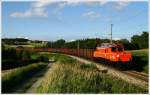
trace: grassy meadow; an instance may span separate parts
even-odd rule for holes
[[[46,43],[30,43],[26,45],[9,45],[5,44],[6,47],[16,48],[16,47],[20,46],[24,48],[35,48],[42,47],[46,46]]]
[[[38,64],[33,64],[25,66],[18,68],[12,69],[2,72],[2,93],[10,93],[16,90],[16,87],[20,85],[20,84],[25,82],[26,80],[30,79],[33,75],[41,70],[47,66],[47,64],[43,63],[36,63]]]
[[[149,56],[149,50],[147,49],[144,49],[140,50],[135,50],[129,51],[132,53],[134,65],[134,69],[138,71],[142,71],[143,72],[148,73],[148,66],[149,60],[148,62]]]
[[[106,74],[101,73],[97,70],[95,65],[91,63],[90,65],[88,64],[79,63],[78,61],[70,57],[58,54],[50,54],[49,56],[57,60],[56,62],[57,63],[52,65],[51,69],[49,69],[42,81],[42,83],[39,87],[38,86],[37,93],[147,93],[147,91],[141,88],[128,83],[119,79],[118,79],[115,77],[110,76]]]

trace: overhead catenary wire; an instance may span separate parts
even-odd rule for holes
[[[143,13],[143,11],[145,11],[145,9],[141,10],[137,12],[136,15],[132,16],[132,17],[128,17],[128,19],[126,19],[126,21],[120,21],[120,23],[117,22],[117,23],[114,24],[117,24],[118,25],[118,24],[120,25],[121,24],[121,25],[129,22],[135,20],[136,17],[140,16]],[[122,34],[122,33],[113,33],[113,34]],[[141,25],[138,25],[138,28],[141,27]],[[111,23],[112,23],[112,20],[111,20]],[[130,26],[128,26],[128,29]],[[124,33],[127,34],[127,33]],[[114,22],[113,22],[114,23]],[[143,25],[143,24],[142,24]],[[111,33],[112,34],[112,33]],[[110,35],[110,34],[109,34]],[[112,38],[111,39],[112,39]]]

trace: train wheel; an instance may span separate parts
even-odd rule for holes
[[[128,70],[132,69],[133,65],[131,61],[130,61],[126,63],[126,66]]]

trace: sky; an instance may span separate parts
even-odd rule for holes
[[[75,39],[94,38],[110,38],[111,23],[112,24],[113,24],[112,32],[113,36],[113,39],[125,39],[123,38],[130,40],[130,38],[134,35],[139,35],[144,31],[148,31],[148,2],[144,1],[143,2],[131,1],[122,2],[120,1],[115,2],[102,0],[104,1],[81,1],[75,0],[77,1],[67,0],[63,1],[43,0],[44,1],[40,0],[39,1],[13,2],[3,1],[2,4],[2,38],[11,38],[22,37],[27,38],[33,40],[37,40],[54,41],[60,39],[64,39],[68,41],[77,40]]]

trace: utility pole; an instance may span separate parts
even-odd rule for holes
[[[79,57],[79,52],[80,46],[79,39],[77,42],[77,47],[78,55]]]
[[[111,24],[111,31],[110,35],[111,37],[110,42],[112,45],[112,30],[113,24]]]
[[[50,43],[51,45],[51,49],[52,47],[52,41]]]

